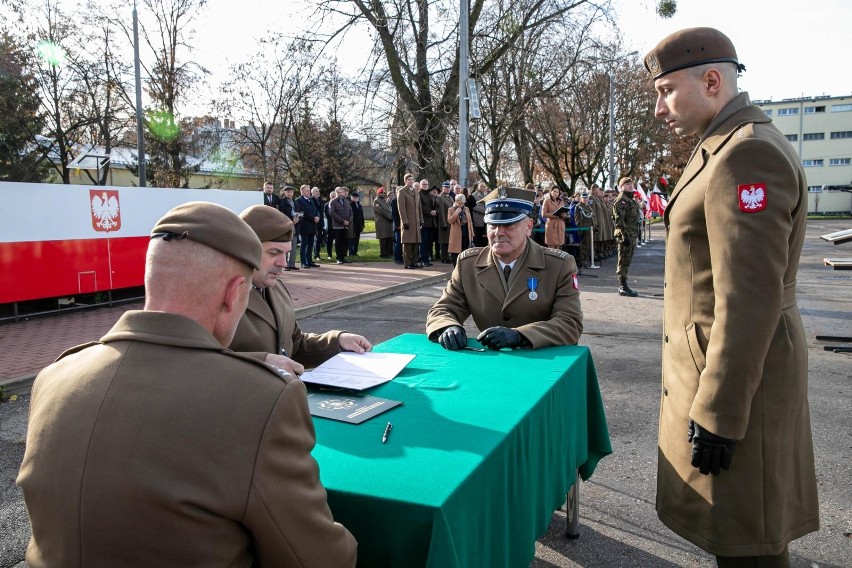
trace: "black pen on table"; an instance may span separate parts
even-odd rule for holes
[[[384,430],[382,437],[382,443],[386,443],[387,440],[390,432],[392,430],[393,426],[391,422],[387,422],[387,424]]]

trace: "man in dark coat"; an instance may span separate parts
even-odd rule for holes
[[[270,182],[264,182],[263,189],[263,204],[272,207],[279,208],[279,204],[280,200],[279,196],[274,193],[274,185]]]
[[[348,251],[349,232],[353,217],[351,203],[348,197],[349,189],[342,186],[335,189],[336,197],[329,202],[328,209],[332,227],[334,232],[334,241],[337,264],[343,264],[352,262],[346,258]]]
[[[807,342],[796,300],[796,280],[805,233],[807,210],[807,182],[795,150],[760,108],[751,104],[747,93],[737,91],[737,75],[744,69],[729,38],[713,28],[690,28],[668,36],[644,58],[657,90],[656,115],[678,134],[701,137],[665,210],[666,240],[664,326],[658,460],[657,509],[661,521],[678,534],[716,556],[719,567],[750,566],[789,567],[787,543],[819,528],[818,500],[808,400]]]
[[[365,219],[362,205],[360,202],[360,195],[358,191],[353,189],[350,193],[350,203],[352,211],[352,222],[349,228],[349,240],[348,251],[351,256],[358,256],[358,250],[360,242],[360,236],[365,226]]]
[[[301,215],[296,211],[294,198],[294,187],[288,183],[282,188],[279,203],[279,210],[298,226],[301,220]],[[292,249],[287,256],[287,265],[284,271],[299,270],[295,265],[296,250]]]
[[[319,216],[319,221],[317,222],[316,229],[314,259],[320,261],[320,252],[325,242],[328,230],[326,226],[327,222],[325,211],[325,202],[323,199],[319,188],[315,186],[311,190],[311,199]]]
[[[314,241],[321,215],[310,196],[310,185],[302,185],[300,188],[300,196],[295,201],[295,211],[300,220],[296,227],[301,240],[300,247],[300,262],[302,268],[308,268],[319,267],[319,265],[313,262]]]

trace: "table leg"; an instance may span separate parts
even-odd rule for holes
[[[580,515],[579,506],[579,485],[580,479],[578,473],[574,483],[567,494],[566,511],[566,538],[573,539],[579,538],[579,519]]]

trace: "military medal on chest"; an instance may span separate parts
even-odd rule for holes
[[[530,277],[528,280],[528,287],[530,291],[528,295],[530,300],[534,301],[539,297],[536,291],[538,284],[538,279],[534,277]]]

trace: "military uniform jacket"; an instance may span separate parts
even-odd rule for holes
[[[565,252],[542,247],[528,238],[526,250],[513,268],[508,290],[505,289],[497,260],[493,257],[490,247],[468,249],[459,256],[451,277],[441,297],[427,314],[427,334],[433,341],[448,326],[462,324],[471,315],[478,329],[483,330],[493,326],[504,326],[514,328],[530,341],[534,348],[556,345],[576,344],[582,332],[582,313],[576,277],[577,268],[573,257]],[[531,301],[528,281],[531,277],[537,279],[537,299]]]
[[[355,566],[356,544],[349,532],[333,520],[311,451],[316,441],[302,382],[277,375],[269,366],[223,349],[207,330],[183,316],[158,312],[129,311],[98,343],[75,347],[39,374],[33,386],[26,451],[18,478],[33,527],[26,559],[29,567],[61,566],[67,568],[178,566]]]
[[[231,350],[243,353],[260,360],[265,359],[267,353],[282,354],[282,348],[287,356],[308,368],[313,368],[340,352],[338,337],[342,331],[335,330],[320,334],[302,332],[297,321],[291,297],[285,286],[280,280],[266,289],[267,300],[262,297],[259,291],[253,288],[250,293],[248,306],[240,322],[230,346]]]
[[[795,151],[760,108],[750,104],[747,93],[742,93],[724,108],[711,125],[689,161],[665,212],[666,242],[663,365],[659,447],[657,510],[662,521],[677,533],[711,553],[726,556],[778,555],[789,541],[818,528],[818,506],[807,392],[807,347],[795,295],[796,276],[805,232],[808,187]],[[730,470],[705,477],[690,465],[691,444],[687,442],[687,425],[690,418],[711,432],[737,441]]]
[[[595,214],[591,205],[587,203],[588,204],[577,203],[574,209],[574,213],[573,215],[575,223],[577,227],[595,227]]]
[[[400,242],[404,244],[410,244],[419,243],[421,238],[420,233],[420,226],[423,222],[423,212],[421,206],[421,201],[419,195],[414,191],[413,187],[401,187],[397,193],[397,206],[400,218]],[[408,225],[407,230],[404,225]]]
[[[620,239],[624,237],[637,238],[639,234],[638,226],[641,216],[640,209],[633,198],[621,193],[618,198],[613,202],[612,209],[612,215],[615,227],[614,236]]]
[[[605,241],[613,239],[613,227],[611,214],[607,206],[602,197],[592,196],[589,201],[595,216],[595,231],[596,235],[595,240]]]
[[[376,234],[376,239],[393,238],[393,223],[391,207],[386,198],[377,197],[373,202],[373,206]]]

